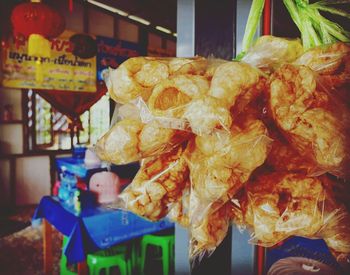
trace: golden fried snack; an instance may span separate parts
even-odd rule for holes
[[[340,175],[346,172],[344,167],[347,156],[346,133],[345,129],[348,118],[348,113],[340,111],[342,106],[334,106],[328,95],[317,88],[315,74],[309,68],[302,66],[284,65],[272,75],[270,89],[270,108],[275,121],[298,152],[303,155],[311,155],[319,166],[332,173]]]
[[[335,74],[339,74],[341,67],[350,65],[346,64],[350,54],[350,45],[343,43],[339,42],[326,46],[322,46],[313,48],[309,50],[299,57],[294,63],[296,65],[302,65],[306,66],[322,75],[324,74],[329,75]]]
[[[339,207],[339,208],[332,212],[327,214],[325,218],[328,221],[318,234],[325,240],[325,241],[329,248],[333,251],[337,253],[346,254],[349,259],[350,251],[350,216],[348,212],[343,208]]]
[[[196,75],[178,75],[171,78],[162,81],[154,87],[154,88],[148,102],[148,106],[152,114],[156,116],[165,117],[170,117],[181,118],[185,108],[188,103],[192,100],[206,95],[209,89],[209,82],[205,77]]]
[[[229,196],[234,195],[248,179],[251,173],[258,167],[263,164],[267,156],[270,142],[270,140],[267,136],[267,129],[261,121],[251,121],[243,128],[238,128],[229,133],[225,132],[218,132],[208,136],[196,137],[195,142],[195,148],[189,159],[189,166],[191,171],[192,191],[198,194],[202,201],[213,203],[217,200],[227,201]]]
[[[166,62],[163,61],[156,58],[139,57],[135,57],[127,60],[116,69],[110,71],[110,78],[112,86],[109,90],[112,99],[120,103],[125,104],[134,99],[140,96],[146,101],[147,101],[151,93],[152,88],[163,79],[167,79],[169,76],[169,69]]]
[[[265,71],[270,71],[275,69],[279,66],[285,63],[289,63],[295,61],[303,52],[303,47],[301,43],[300,39],[288,39],[269,35],[265,35],[258,38],[255,44],[246,54],[242,59],[242,61]]]
[[[259,82],[262,77],[263,79],[262,73],[257,69],[248,64],[240,62],[228,62],[221,65],[216,69],[211,82],[209,93],[212,96],[222,100],[228,108],[235,104],[237,97],[245,93],[251,89],[255,89]]]
[[[255,241],[261,245],[266,246],[271,246],[290,236],[295,235],[309,237],[314,237],[324,224],[323,214],[325,202],[325,192],[321,180],[314,178],[309,178],[301,174],[283,173],[273,173],[259,176],[255,181],[251,182],[246,185],[246,195],[244,199],[241,203],[245,222],[253,229]]]
[[[213,77],[216,70],[219,66],[225,63],[231,62],[226,60],[213,58],[212,59],[208,59],[208,65],[205,72],[204,76],[210,80],[211,82],[212,77]]]
[[[189,74],[194,75],[203,75],[205,72],[208,65],[208,61],[203,57],[195,56],[197,57],[191,58],[171,58],[168,65],[170,74],[171,75]]]
[[[191,184],[190,205],[189,217],[191,226],[191,234],[192,238],[191,245],[191,255],[194,256],[212,252],[223,239],[226,234],[229,221],[229,212],[226,207],[230,200],[248,179],[250,175],[258,166],[262,165],[267,156],[270,139],[266,137],[267,132],[266,128],[261,121],[248,121],[242,128],[236,127],[229,133],[225,131],[215,133],[208,136],[197,137],[190,143],[187,158],[189,163]]]
[[[159,220],[168,214],[170,205],[178,200],[182,197],[182,193],[188,180],[189,170],[183,155],[185,145],[181,145],[171,151],[154,158],[144,159],[141,164],[141,167],[131,184],[124,190],[120,196],[124,203],[126,208],[136,214],[153,221]]]
[[[130,58],[123,63],[116,69],[110,71],[110,79],[111,87],[109,88],[109,92],[113,100],[120,103],[125,104],[138,97],[141,96],[144,101],[147,101],[150,95],[152,90],[155,85],[173,75],[184,74],[198,74],[196,75],[204,74],[206,66],[206,59],[200,57],[190,58],[167,58],[145,57],[133,57],[135,58]]]
[[[174,222],[175,222],[186,228],[188,228],[190,224],[189,221],[189,217],[190,197],[190,182],[188,182],[185,188],[182,193],[182,197],[172,204],[171,209],[168,214],[167,217]]]
[[[191,130],[191,131],[197,135],[206,135],[211,134],[214,130],[221,129],[229,130],[232,124],[232,120],[230,112],[226,106],[224,105],[222,101],[214,97],[206,96],[192,101],[185,107],[185,111],[183,117],[188,120]]]
[[[274,139],[267,160],[267,164],[273,167],[275,171],[293,172],[297,172],[309,175],[316,175],[324,172],[323,170],[318,168],[312,160],[302,156],[294,149],[291,145],[284,141],[283,142],[277,139]]]
[[[138,147],[142,157],[152,156],[155,155],[160,154],[167,151],[177,145],[188,139],[192,135],[188,132],[166,128],[163,128],[158,121],[152,121],[149,123],[144,125],[139,135],[139,142]]]
[[[178,130],[163,128],[158,121],[152,121],[147,124],[142,124],[139,120],[131,119],[125,119],[118,122],[101,138],[98,141],[95,148],[97,154],[101,160],[107,161],[116,164],[124,164],[137,161],[143,158],[157,155],[170,150],[190,137],[190,133]]]
[[[253,239],[259,244],[263,243],[268,246],[273,245],[283,240],[287,236],[283,233],[276,231],[276,225],[280,217],[279,213],[279,209],[277,205],[279,198],[277,194],[265,194],[258,197],[248,194],[248,202],[247,207],[244,213],[245,223],[246,223],[253,228]]]
[[[229,217],[229,204],[226,204],[221,207],[215,211],[207,214],[203,218],[200,222],[191,221],[190,230],[191,239],[190,240],[190,249],[189,254],[191,259],[194,260],[198,257],[199,259],[205,255],[210,255],[223,240],[227,233],[230,222]]]
[[[95,147],[96,153],[100,159],[106,161],[111,162],[115,164],[123,164],[132,162],[138,160],[140,157],[138,147],[139,139],[138,141],[138,136],[142,129],[144,125],[138,120],[130,119],[125,119],[115,124],[103,137],[99,139]]]

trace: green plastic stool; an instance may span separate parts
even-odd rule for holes
[[[60,275],[75,275],[78,273],[72,271],[67,268],[67,259],[63,252],[63,250],[68,240],[68,237],[64,236],[63,239],[62,249],[62,253],[60,261]]]
[[[131,275],[131,262],[126,259],[124,254],[118,254],[109,256],[103,255],[97,255],[97,253],[95,254],[89,254],[87,257],[87,264],[89,268],[89,274],[92,275],[99,275],[102,270],[105,269],[105,273],[106,275],[110,275],[110,269],[113,267],[118,267],[121,275]]]
[[[166,236],[146,235],[142,237],[141,244],[141,271],[143,275],[146,261],[147,254],[146,256],[148,246],[154,246],[160,248],[162,252],[162,259],[163,275],[169,275],[170,265],[170,264],[174,259],[174,242],[175,238],[174,235]]]

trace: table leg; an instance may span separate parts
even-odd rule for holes
[[[43,246],[44,266],[44,273],[45,275],[49,275],[53,274],[53,265],[52,246],[52,227],[50,223],[45,219],[43,219]]]
[[[88,273],[88,268],[86,262],[81,262],[79,263],[78,264],[78,275],[87,275]]]

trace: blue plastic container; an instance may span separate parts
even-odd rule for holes
[[[65,157],[61,158],[56,158],[56,164],[57,170],[59,174],[64,170],[76,176],[81,178],[85,178],[87,174],[87,170],[84,163],[84,159],[69,157]]]

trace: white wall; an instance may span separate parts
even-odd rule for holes
[[[28,157],[18,158],[16,162],[16,205],[20,205],[37,204],[40,200],[42,196],[50,194],[50,162],[48,156],[40,156],[36,157]]]
[[[10,166],[9,160],[4,159],[0,159],[0,207],[6,206],[10,204],[10,169],[9,164]]]
[[[19,154],[23,152],[23,135],[22,124],[0,124],[0,152],[7,154],[12,153]],[[8,104],[12,106],[13,114],[13,120],[22,120],[22,107],[21,102],[22,94],[21,90],[16,89],[0,88],[0,110],[1,118],[4,111],[4,106]]]

